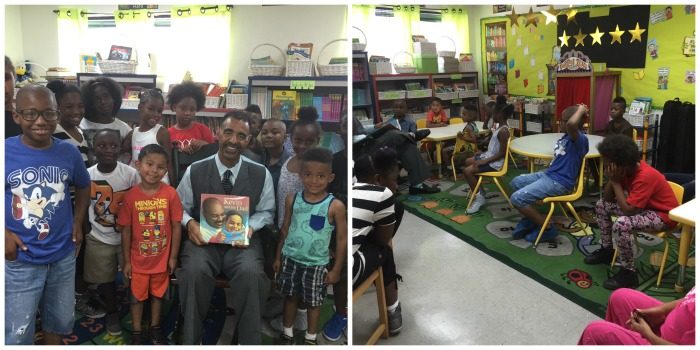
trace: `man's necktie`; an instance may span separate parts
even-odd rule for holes
[[[226,170],[222,181],[222,185],[226,194],[229,195],[232,193],[233,185],[231,181],[232,172],[230,170]]]

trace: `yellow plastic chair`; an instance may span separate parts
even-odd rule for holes
[[[508,168],[508,160],[510,152],[510,146],[511,140],[509,137],[505,154],[505,158],[501,169],[497,171],[478,173],[475,175],[479,176],[477,183],[475,187],[472,191],[471,195],[466,208],[469,208],[474,200],[478,192],[484,177],[491,177],[501,192],[508,202],[511,208],[513,207],[508,194],[498,180],[498,178],[503,176],[507,174]]]
[[[431,153],[428,147],[429,142],[421,142],[419,146],[419,151],[424,150],[426,151],[428,158],[428,159],[432,164],[432,158]],[[421,119],[416,120],[416,125],[417,129],[423,129],[427,128],[427,119],[423,118]]]
[[[451,164],[453,172],[453,176],[455,183],[457,180],[455,162],[455,158],[457,154],[465,152],[472,151],[476,150],[476,144],[468,142],[458,137],[457,136],[455,143],[454,149],[451,158]]]
[[[379,323],[365,345],[374,345],[380,337],[387,339],[389,336],[389,329],[388,314],[385,297],[385,293],[383,275],[381,267],[376,270],[363,282],[353,291],[353,303],[355,303],[367,290],[370,286],[374,284],[376,288],[376,294],[378,306],[379,318]]]
[[[512,161],[515,168],[518,169],[518,166],[516,161],[512,153],[509,148],[508,153],[509,156]],[[508,128],[510,136],[510,139],[514,139],[515,136],[514,135],[515,129],[513,128]]]
[[[572,193],[564,195],[544,198],[543,201],[544,204],[550,203],[550,208],[541,229],[532,248],[536,248],[540,240],[543,233],[547,227],[553,214],[555,206],[557,202],[566,217],[566,212],[561,203],[567,204],[566,205],[571,212],[584,233],[586,228],[575,209],[571,203],[579,199],[583,194],[586,158],[584,157],[578,177],[578,181]]]
[[[662,279],[666,262],[669,252],[669,247],[668,238],[676,238],[673,234],[667,234],[664,230],[659,232],[646,232],[662,239],[663,239],[665,245],[656,285],[659,288]],[[684,193],[684,188],[680,185],[670,181],[668,181],[669,186],[671,187],[676,198],[679,204],[681,204]],[[618,254],[618,248],[615,246],[613,258],[611,264],[611,268],[613,267],[616,261]],[[635,234],[635,242],[638,248],[638,243]]]
[[[462,118],[456,117],[449,119],[449,124],[459,124],[463,123],[463,122]]]

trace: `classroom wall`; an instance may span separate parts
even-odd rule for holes
[[[662,107],[665,101],[677,97],[684,101],[695,101],[695,84],[684,83],[686,71],[695,71],[695,57],[687,57],[682,54],[681,45],[685,36],[693,36],[695,29],[695,14],[685,15],[684,5],[673,5],[673,19],[656,24],[649,22],[647,43],[652,39],[656,39],[659,46],[659,57],[653,60],[646,51],[646,67],[642,69],[630,69],[610,68],[610,70],[620,71],[622,75],[621,85],[623,97],[630,101],[636,97],[645,96],[652,97],[652,105]],[[490,15],[482,18],[507,20],[507,29],[508,61],[514,59],[514,66],[508,70],[508,90],[509,94],[535,97],[554,98],[547,95],[547,65],[552,59],[552,47],[558,44],[556,33],[556,24],[545,25],[544,16],[540,14],[537,27],[529,26],[525,27],[526,17],[518,17],[519,26],[510,27],[510,21],[507,17]],[[657,89],[658,69],[662,67],[671,67],[667,91]],[[577,8],[579,12],[590,12],[592,16],[607,16],[610,6]],[[526,14],[530,7],[516,6],[516,14]],[[652,5],[650,9],[651,14],[663,9],[668,5]],[[606,70],[605,64],[594,63],[594,70],[598,72]],[[538,92],[538,85],[544,85],[543,93]],[[638,78],[643,70],[643,78],[635,80],[635,72]],[[540,71],[544,76],[544,80],[539,79]],[[520,70],[520,76],[516,78],[516,70]],[[529,80],[526,87],[524,83],[525,79]],[[607,34],[604,39],[611,40]],[[530,64],[533,57],[535,65]],[[574,40],[570,39],[569,46]],[[480,52],[479,59],[483,59]],[[477,31],[481,34],[481,28]]]
[[[250,53],[255,46],[262,43],[271,43],[285,50],[289,42],[314,42],[314,51],[312,58],[315,62],[322,47],[332,40],[346,37],[347,6],[342,5],[320,6],[233,6],[231,44],[234,49],[231,54],[232,58],[229,67],[229,77],[244,83],[248,82]],[[15,62],[26,59],[35,60],[47,67],[58,66],[58,36],[56,26],[46,24],[56,22],[56,15],[52,12],[58,5],[40,6],[6,6],[5,39],[5,51]],[[322,62],[326,64],[331,57],[348,55],[350,48],[349,44],[338,43],[332,45],[323,53]],[[117,6],[100,6],[87,6],[90,12],[113,12]],[[260,52],[263,56],[267,53],[261,49]],[[166,5],[159,10],[171,8]]]
[[[259,44],[268,43],[275,45],[284,51],[290,42],[303,43],[310,42],[314,44],[312,59],[315,65],[321,49],[332,40],[347,37],[347,5],[333,5],[329,6],[235,6],[232,15],[232,40],[231,45],[235,48],[229,69],[231,79],[247,83],[250,71],[248,67],[252,50]],[[349,53],[350,47],[349,43],[334,43],[326,49],[321,59],[323,64],[327,64],[331,57],[341,56],[346,57]],[[256,57],[261,57],[269,54],[277,60],[282,56],[272,48],[264,47],[254,52]]]
[[[15,28],[21,28],[21,19],[20,8],[16,6],[6,6],[5,9],[5,54],[14,62],[25,56],[24,55],[23,41],[21,35],[17,35]]]

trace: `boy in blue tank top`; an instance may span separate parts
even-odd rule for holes
[[[283,331],[280,337],[280,344],[294,345],[293,325],[296,315],[298,302],[302,301],[308,305],[308,326],[305,337],[304,344],[315,345],[320,314],[320,307],[323,303],[326,285],[338,282],[345,259],[347,244],[347,224],[344,204],[328,193],[328,186],[336,176],[332,173],[332,154],[329,150],[321,148],[313,148],[306,151],[302,157],[301,179],[304,187],[303,191],[288,195],[285,201],[286,210],[273,268],[277,276],[278,287],[285,296],[283,322]],[[331,236],[335,231],[336,237],[334,262],[329,271],[327,267],[330,261],[329,246]]]

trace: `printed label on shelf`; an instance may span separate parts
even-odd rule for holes
[[[458,104],[462,103],[462,102],[461,98],[458,98],[451,100],[451,103],[454,104]]]
[[[462,75],[460,74],[453,74],[449,77],[453,80],[458,80],[462,78]]]
[[[290,89],[302,90],[305,89],[311,90],[315,89],[315,81],[311,80],[291,80],[290,83]]]

